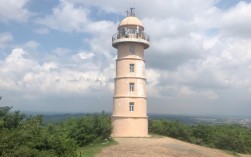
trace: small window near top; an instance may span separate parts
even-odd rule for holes
[[[132,112],[134,111],[134,102],[130,102],[129,105],[129,111]]]
[[[134,64],[130,64],[130,72],[134,72]]]
[[[134,83],[129,83],[129,89],[130,91],[134,91]]]
[[[134,45],[130,45],[130,54],[135,54],[135,46]]]

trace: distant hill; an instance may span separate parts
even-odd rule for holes
[[[56,114],[54,115],[43,115],[43,119],[45,123],[55,123],[62,122],[68,119],[69,118],[79,118],[87,114]]]
[[[249,117],[236,117],[216,116],[196,116],[178,115],[174,115],[156,114],[149,114],[149,119],[153,120],[158,119],[162,119],[174,121],[172,120],[178,120],[183,123],[191,125],[202,124],[212,125],[229,124],[238,124],[247,127],[251,128],[251,118]],[[88,114],[88,113],[84,113],[66,114],[68,113],[62,114],[48,114],[44,113],[46,114],[41,114],[44,118],[44,122],[47,123],[55,123],[62,122],[68,119],[69,118],[78,118]],[[40,113],[30,113],[27,115],[37,115]],[[89,113],[90,116],[91,115],[96,113]],[[110,115],[111,115],[111,113],[107,113]]]

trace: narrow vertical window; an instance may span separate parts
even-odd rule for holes
[[[134,64],[130,64],[130,72],[134,72]]]
[[[135,45],[130,45],[130,54],[135,54]]]
[[[130,83],[129,85],[129,89],[130,91],[134,91],[134,83]]]
[[[129,105],[129,111],[132,112],[134,111],[134,102],[130,102]]]

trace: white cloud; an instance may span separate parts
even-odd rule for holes
[[[34,68],[38,67],[37,63],[29,59],[28,59],[24,57],[28,54],[21,49],[14,49],[9,56],[7,56],[3,62],[2,60],[0,65],[1,73],[0,78],[1,82],[0,87],[2,89],[10,90],[15,89],[13,90],[18,90],[18,85],[19,87],[20,80],[26,72],[33,71]]]
[[[144,0],[139,0],[134,2],[134,5],[131,1],[125,0],[118,1],[116,0],[103,0],[101,4],[99,0],[64,0],[79,5],[91,6],[92,7],[94,6],[99,8],[104,11],[109,12],[111,12],[124,15],[124,11],[129,8],[133,6],[135,6],[137,10],[137,15],[142,18],[143,17],[151,17],[149,18],[156,17],[162,18],[165,17],[170,17],[172,16],[184,18],[184,19],[192,17],[196,13],[204,11],[209,7],[217,2],[216,0],[209,0],[205,2],[203,2],[199,0],[186,1],[182,0],[171,0],[167,1],[163,0],[159,0],[152,2],[147,3],[146,4]]]
[[[251,8],[251,3],[243,2],[245,1],[240,1],[237,5],[231,8],[224,13],[223,12],[222,23],[222,28],[226,34],[226,35],[242,37],[246,37],[250,38],[251,36],[251,30],[250,32],[251,24],[251,16],[250,12]]]
[[[37,49],[38,48],[40,44],[37,42],[32,40],[27,42],[26,42],[23,47],[26,49],[33,50]]]
[[[241,1],[231,8],[223,10],[216,7],[217,0],[202,1],[198,0],[187,1],[181,0],[159,0],[146,3],[142,0],[135,1],[136,15],[142,20],[148,34],[151,38],[151,46],[146,53],[146,60],[148,87],[148,97],[158,97],[157,102],[162,105],[167,105],[166,109],[173,105],[177,105],[177,112],[182,112],[179,107],[187,106],[191,112],[195,112],[200,104],[213,105],[222,105],[225,109],[227,105],[234,106],[235,101],[225,102],[229,99],[234,100],[244,93],[250,94],[251,80],[251,64],[250,17],[251,3]],[[115,69],[116,50],[111,45],[111,37],[117,30],[117,24],[106,19],[115,19],[125,14],[124,10],[130,7],[130,1],[105,0],[101,3],[97,0],[61,0],[48,14],[41,14],[40,18],[35,21],[40,26],[32,30],[39,34],[48,34],[56,30],[75,35],[71,32],[88,33],[83,35],[84,47],[72,49],[68,48],[58,48],[49,53],[41,54],[43,59],[36,59],[32,58],[34,51],[40,48],[40,44],[31,39],[22,46],[26,51],[14,49],[10,55],[0,62],[0,67],[5,73],[0,74],[0,88],[20,90],[24,88],[28,96],[34,91],[44,95],[48,93],[53,93],[69,95],[71,93],[96,97],[97,91],[109,91],[112,98],[113,80]],[[0,48],[5,46],[14,41],[11,33],[5,33],[0,35]],[[108,15],[112,17],[102,18]]]
[[[42,27],[40,28],[34,29],[34,33],[35,32],[38,34],[45,35],[43,34],[48,34],[49,33],[49,29],[47,28]]]
[[[158,90],[157,86],[159,82],[160,77],[160,73],[157,71],[153,69],[148,69],[146,70],[147,86],[147,95],[156,96],[154,97],[159,97],[159,93],[160,94]]]
[[[77,57],[81,59],[84,60],[92,58],[95,54],[93,53],[79,52],[81,53],[76,54],[76,58]]]
[[[53,14],[51,15],[46,16],[44,19],[38,19],[38,23],[39,23],[53,29],[58,29],[64,31],[84,31],[83,29],[87,23],[88,21],[87,14],[88,16],[88,10],[84,8],[74,6],[74,4],[64,1],[60,1],[60,3],[57,7],[53,9]]]
[[[75,67],[68,67],[67,65],[55,62],[44,62],[43,64],[39,64],[38,61],[33,58],[31,58],[30,54],[22,49],[13,49],[13,50],[5,59],[5,60],[0,62],[1,75],[0,76],[0,88],[3,89],[17,91],[24,91],[21,95],[25,96],[29,95],[28,98],[36,97],[40,97],[46,94],[55,94],[57,95],[69,93],[71,94],[75,93],[76,94],[90,93],[93,91],[100,89],[110,91],[110,85],[108,81],[112,75],[108,74],[113,70],[108,70],[114,67],[108,67],[103,69],[106,73],[106,74],[99,71],[87,70],[89,71],[82,71],[77,67],[79,66],[76,62]],[[83,53],[80,55],[84,55]],[[71,58],[71,56],[68,57]]]
[[[59,69],[59,64],[54,62],[47,62],[43,64],[40,69],[42,71],[47,71],[45,72],[50,71],[48,72]]]
[[[32,13],[25,8],[25,7],[30,0],[2,0],[0,4],[0,22],[4,22],[5,23],[11,21],[24,22],[28,20],[28,18],[32,16]]]
[[[216,42],[205,49],[202,56],[192,61],[187,61],[183,64],[178,66],[175,70],[170,71],[168,68],[164,69],[165,68],[160,69],[156,67],[154,71],[156,74],[147,77],[158,76],[157,83],[152,87],[157,95],[166,98],[172,98],[178,101],[185,98],[194,99],[205,98],[204,101],[209,100],[215,100],[222,96],[222,91],[226,92],[230,90],[234,91],[239,90],[250,92],[251,80],[251,71],[250,69],[251,59],[250,55],[251,45],[250,46],[251,41],[247,39],[239,39],[227,38],[220,37]],[[210,42],[211,38],[202,38],[202,42]],[[161,60],[161,57],[157,59]],[[149,54],[150,56],[154,54]]]
[[[51,15],[47,15],[47,16],[43,18],[37,19],[37,23],[38,23],[47,27],[51,29],[54,29],[67,32],[73,32],[71,31],[80,32],[84,32],[89,33],[95,35],[97,35],[97,33],[103,33],[107,31],[107,29],[111,29],[114,25],[112,22],[103,20],[99,21],[94,21],[90,19],[89,10],[85,6],[77,5],[72,2],[70,2],[66,0],[61,0],[59,4],[59,5],[54,8],[53,9],[53,14]]]
[[[3,48],[5,48],[9,43],[13,41],[13,37],[11,33],[7,32],[3,33],[1,33],[0,36],[0,49]]]

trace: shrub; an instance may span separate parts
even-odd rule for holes
[[[77,141],[78,146],[83,146],[89,144],[93,142],[100,142],[106,139],[110,139],[110,137],[112,130],[111,122],[110,117],[104,113],[103,113],[99,115],[96,114],[96,115],[89,116],[91,115],[84,116],[83,118],[77,119],[75,121],[71,119],[67,122],[69,131],[68,132],[68,136],[73,139]]]
[[[247,128],[236,125],[221,125],[217,126],[203,125],[197,125],[191,126],[182,124],[178,121],[156,120],[149,120],[149,132],[152,133],[171,137],[201,145],[215,148],[228,150],[233,151],[240,153],[251,153],[251,130]]]
[[[60,132],[49,132],[48,126],[44,126],[42,122],[42,116],[37,116],[33,117],[25,118],[25,116],[19,112],[13,112],[15,113],[9,112],[11,108],[7,107],[0,107],[0,119],[1,123],[0,138],[0,156],[7,157],[33,157],[37,156],[60,157],[76,157],[76,146],[74,140],[70,139],[65,136]]]

